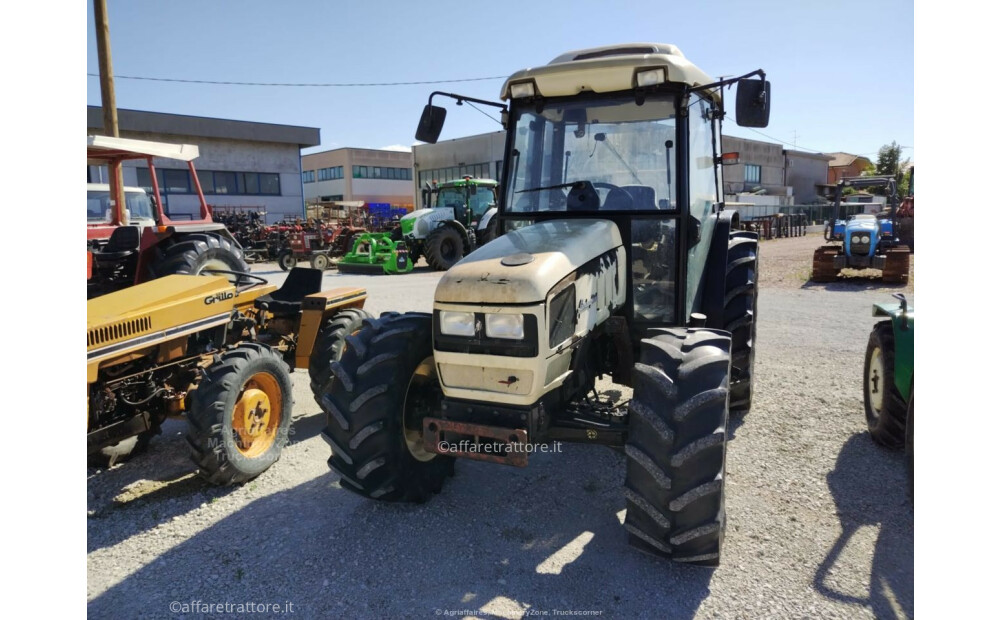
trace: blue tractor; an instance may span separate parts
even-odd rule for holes
[[[844,268],[881,270],[883,283],[907,284],[909,277],[909,248],[899,241],[898,209],[899,205],[895,178],[888,176],[868,177],[846,177],[839,182],[836,189],[835,204],[836,218],[827,223],[824,236],[828,243],[815,250],[811,279],[816,282],[834,282]],[[846,216],[847,204],[843,199],[844,187],[884,187],[888,198],[889,213],[885,216],[863,213]]]

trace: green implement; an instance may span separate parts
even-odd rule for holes
[[[385,274],[387,275],[412,272],[413,266],[406,243],[391,239],[390,233],[364,233],[356,238],[352,248],[337,264],[338,270],[343,273],[356,273],[376,275]]]

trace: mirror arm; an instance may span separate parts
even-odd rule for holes
[[[449,97],[455,99],[460,106],[465,100],[466,101],[499,108],[506,113],[507,109],[507,105],[491,101],[483,100],[466,96],[440,91],[435,91],[430,94],[428,101],[428,105],[433,105],[433,96],[438,95]]]
[[[693,93],[709,89],[730,86],[742,79],[745,79],[754,76],[759,76],[761,80],[766,80],[766,75],[762,68],[743,75],[688,89],[688,92]]]

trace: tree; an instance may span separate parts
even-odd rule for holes
[[[875,176],[895,176],[897,184],[897,194],[901,197],[908,194],[908,179],[903,171],[909,162],[909,158],[901,162],[901,153],[902,147],[894,141],[890,144],[884,145],[879,149],[877,159],[874,165],[874,171],[870,168],[865,172]],[[870,188],[871,193],[886,194],[882,188]]]

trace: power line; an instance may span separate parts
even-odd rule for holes
[[[147,77],[137,76],[115,75],[115,79],[125,79],[149,81],[198,84],[225,85],[277,87],[370,87],[437,84],[505,79],[509,76],[497,76],[457,79],[445,80],[373,83],[272,83],[204,80]],[[91,77],[100,77],[95,73],[87,73]]]

